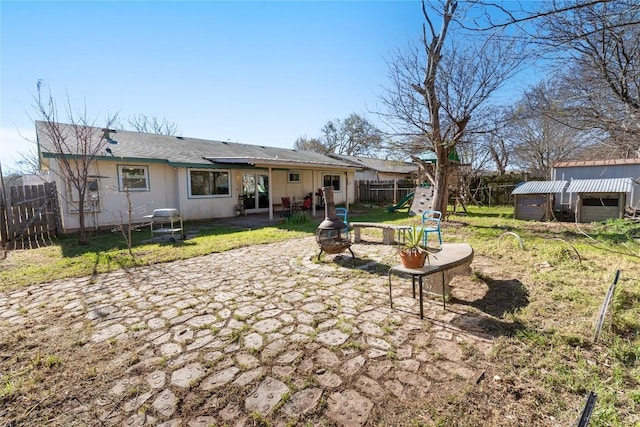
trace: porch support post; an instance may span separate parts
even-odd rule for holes
[[[346,196],[345,205],[348,212],[349,209],[349,188],[350,190],[348,179],[348,171],[345,171],[345,189],[344,193]]]
[[[397,178],[394,178],[393,197],[393,203],[394,205],[397,204],[398,196],[397,191],[398,193],[398,182]]]
[[[317,188],[315,183],[316,171],[315,169],[312,169],[312,217],[316,216],[316,195]]]
[[[273,189],[272,191],[273,186],[272,171],[272,167],[268,167],[268,175],[269,185],[268,189],[269,207],[269,218],[272,222],[274,218],[273,213],[273,196],[272,198]]]

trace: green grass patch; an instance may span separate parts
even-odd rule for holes
[[[482,315],[483,321],[475,325],[493,337],[489,354],[461,344],[464,357],[477,358],[487,373],[484,379],[450,395],[433,393],[428,410],[437,425],[506,423],[502,412],[497,419],[487,418],[487,408],[508,408],[519,417],[511,425],[548,425],[551,416],[557,419],[552,424],[567,424],[567,420],[578,415],[576,410],[590,390],[599,395],[591,426],[623,426],[636,424],[640,410],[640,242],[637,222],[616,220],[597,224],[545,223],[514,220],[512,207],[486,207],[468,206],[467,211],[451,215],[442,224],[443,241],[448,242],[469,242],[476,253],[472,275],[466,277],[468,290],[475,292],[463,302],[470,313]],[[179,242],[147,242],[149,230],[134,233],[132,257],[120,233],[97,233],[92,236],[88,246],[77,245],[75,236],[60,236],[51,247],[11,252],[0,263],[0,290],[17,289],[32,284],[73,277],[89,276],[118,269],[182,259],[248,246],[313,236],[322,217],[308,218],[305,214],[279,225],[253,229],[231,228],[202,223],[187,223],[184,228],[198,236]],[[64,370],[70,363],[68,354],[44,350],[19,362],[26,371],[23,375],[8,374],[0,379],[0,401],[14,401],[17,395],[36,388],[40,379]],[[355,205],[350,207],[349,221],[387,222],[397,224],[417,224],[421,219],[403,212],[388,213],[385,209]],[[593,342],[595,320],[617,269],[622,272],[598,342]],[[225,338],[230,342],[242,344],[247,326],[229,332]],[[435,361],[445,360],[445,355],[427,341],[422,346]],[[343,351],[365,351],[366,344],[350,340],[341,347]],[[9,348],[27,338],[12,333],[0,345]],[[381,328],[391,334],[401,324],[388,320]],[[268,425],[268,418],[253,414],[250,421],[257,425]],[[385,358],[394,363],[399,359],[396,350],[390,350]],[[339,310],[340,305],[329,299],[326,310]],[[347,332],[353,327],[341,320],[337,328]],[[86,375],[92,378],[98,373],[88,364]],[[369,273],[354,269],[353,277]],[[219,327],[210,327],[213,334],[220,333]],[[348,255],[344,267],[353,266]],[[28,316],[32,308],[19,311]],[[304,297],[312,294],[305,289]]]
[[[252,245],[276,242],[312,235],[315,231],[316,223],[288,224],[252,229],[232,229],[196,223],[184,225],[186,230],[197,229],[199,236],[174,243],[157,239],[153,242],[149,242],[150,236],[147,229],[133,233],[132,256],[128,252],[126,243],[120,233],[101,232],[92,234],[88,245],[78,245],[76,236],[71,235],[58,237],[51,246],[36,249],[12,251],[0,265],[0,290],[14,289],[27,285],[48,282],[54,280],[93,275],[141,265],[146,265],[190,258]]]

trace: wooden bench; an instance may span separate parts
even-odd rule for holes
[[[404,240],[404,233],[407,231],[412,229],[412,226],[406,225],[400,225],[383,223],[365,222],[351,222],[348,226],[354,230],[354,243],[361,242],[361,228],[375,228],[382,229],[383,237],[383,244],[393,244],[396,242],[395,237],[397,231],[399,239]]]

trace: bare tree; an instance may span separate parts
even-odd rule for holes
[[[126,216],[126,226],[125,223],[125,216],[121,211],[120,216],[120,230],[123,237],[127,245],[129,255],[134,256],[132,249],[132,245],[133,241],[132,237],[133,225],[133,205],[131,197],[131,192],[129,188],[125,186],[124,189],[126,200],[126,205],[127,209]]]
[[[294,143],[294,149],[301,151],[310,151],[319,153],[323,154],[327,154],[330,152],[326,146],[322,144],[320,140],[316,138],[309,138],[305,135],[304,137],[299,137]]]
[[[502,84],[519,69],[524,60],[524,50],[516,38],[507,38],[499,34],[491,34],[478,37],[471,42],[454,39],[451,26],[456,18],[460,18],[470,9],[458,10],[458,2],[454,0],[444,0],[440,13],[441,21],[438,30],[423,1],[422,10],[425,21],[423,25],[422,47],[399,53],[389,62],[391,85],[380,99],[387,111],[382,117],[394,123],[397,135],[408,137],[420,144],[409,144],[403,148],[412,153],[427,149],[433,150],[437,158],[435,177],[433,208],[446,214],[448,199],[448,177],[451,165],[449,157],[456,145],[464,139],[473,116]],[[471,2],[467,7],[474,7]]]
[[[539,22],[544,19],[555,19],[555,17],[585,8],[596,6],[600,4],[611,2],[613,0],[554,0],[542,2],[511,2],[508,9],[503,2],[479,0],[472,0],[477,7],[479,14],[458,20],[460,26],[468,30],[484,32],[488,31],[505,30],[509,28],[516,27],[524,34],[534,35],[530,24]]]
[[[544,21],[543,29],[546,43],[569,52],[571,64],[560,76],[567,95],[566,109],[570,110],[573,121],[572,126],[599,131],[603,142],[607,145],[610,153],[618,157],[640,157],[640,5],[635,1],[615,1],[582,8]]]
[[[341,124],[339,119],[335,120],[330,120],[322,127],[321,132],[320,143],[325,147],[326,153],[337,153],[340,142],[343,138],[342,133]]]
[[[174,122],[170,122],[164,117],[161,119],[155,116],[138,115],[130,117],[127,120],[129,127],[138,132],[172,136],[180,136],[181,132],[178,125]]]
[[[57,106],[51,94],[43,101],[40,96],[40,81],[38,87],[38,94],[35,105],[36,114],[40,120],[36,120],[36,127],[38,144],[55,157],[50,160],[42,159],[41,169],[46,167],[45,161],[57,162],[56,166],[49,169],[63,180],[68,190],[78,200],[73,202],[77,210],[79,221],[79,243],[84,244],[88,243],[85,221],[86,198],[89,187],[91,175],[95,174],[95,158],[106,150],[109,130],[116,117],[108,117],[105,121],[105,132],[95,127],[96,120],[89,119],[85,106],[79,113],[73,113],[68,95],[66,109],[68,124],[59,123]],[[63,194],[66,189],[60,189]]]
[[[640,156],[640,4],[635,0],[553,0],[545,2],[521,2],[509,4],[508,9],[503,2],[491,1],[475,1],[476,5],[482,5],[481,12],[470,19],[458,20],[462,27],[481,32],[516,28],[532,38],[537,45],[539,57],[555,60],[556,80],[555,84],[564,86],[564,109],[572,121],[566,125],[589,131],[602,142],[602,146],[596,151],[600,154],[606,152],[609,157]],[[554,120],[562,121],[562,117],[553,117]]]
[[[499,175],[505,175],[510,159],[510,148],[506,139],[495,133],[493,133],[488,135],[487,148],[491,158],[496,168]]]
[[[539,176],[549,176],[552,165],[556,162],[580,157],[582,152],[589,148],[590,142],[588,138],[588,134],[571,125],[572,120],[570,112],[564,109],[561,101],[562,97],[560,91],[552,87],[553,83],[542,82],[526,92],[514,109],[509,128],[509,137],[512,141],[513,157],[514,163],[524,170]]]
[[[357,114],[353,113],[343,120],[328,121],[322,129],[322,140],[327,147],[334,153],[352,156],[363,155],[370,155],[377,151],[381,146],[383,138],[382,132],[365,118]]]
[[[512,148],[510,143],[508,123],[511,117],[511,109],[507,107],[490,106],[486,108],[483,108],[479,118],[473,121],[475,124],[474,128],[469,130],[467,139],[471,143],[463,145],[459,151],[462,158],[466,159],[472,166],[472,170],[479,171],[488,169],[490,164],[493,164],[499,175],[505,175],[507,170],[511,163],[511,154]]]
[[[302,137],[297,140],[293,146],[297,149],[304,149],[308,151],[313,151],[325,154],[331,153],[348,155],[353,156],[361,155],[365,156],[370,155],[378,151],[382,145],[383,137],[383,133],[364,117],[352,112],[346,119],[329,120],[321,129],[322,134],[320,138],[312,138]]]

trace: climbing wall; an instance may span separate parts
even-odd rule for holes
[[[408,214],[411,216],[415,215],[422,216],[423,211],[432,209],[433,187],[416,187],[412,204]]]

